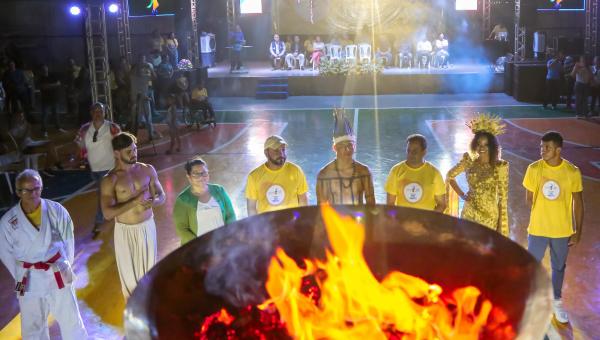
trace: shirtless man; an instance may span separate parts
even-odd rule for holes
[[[374,188],[370,171],[367,166],[353,159],[356,144],[356,140],[349,123],[344,116],[343,111],[335,109],[334,116],[335,123],[334,128],[333,149],[336,154],[336,158],[321,169],[318,174],[316,187],[317,203],[320,204],[327,202],[330,204],[371,205],[375,204]]]
[[[157,255],[156,230],[152,207],[165,203],[165,195],[155,170],[152,165],[137,162],[137,156],[136,137],[129,133],[123,132],[116,135],[112,140],[112,144],[115,160],[115,167],[102,179],[101,188],[101,204],[103,213],[106,220],[115,219],[114,243],[116,260],[123,293],[126,298],[130,296],[139,281],[151,268],[156,263]]]

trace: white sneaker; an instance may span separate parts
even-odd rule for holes
[[[561,299],[554,299],[553,301],[553,305],[554,315],[557,321],[561,323],[569,323],[568,314],[566,311],[563,306],[563,303]]]

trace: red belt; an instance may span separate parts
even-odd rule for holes
[[[42,270],[46,271],[51,268],[56,261],[61,258],[60,252],[58,252],[45,262],[37,262],[35,263],[23,262],[23,267],[27,270],[24,275],[21,281],[17,283],[15,290],[19,292],[22,297],[25,292],[28,280],[28,276],[29,270],[34,269]],[[59,269],[55,267],[54,275],[58,288],[61,289],[65,287],[65,285]]]

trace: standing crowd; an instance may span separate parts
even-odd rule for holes
[[[17,176],[15,186],[20,201],[0,219],[0,258],[15,280],[22,321],[22,335],[24,339],[48,339],[47,317],[50,312],[58,321],[63,339],[81,339],[86,333],[79,311],[73,286],[74,226],[67,210],[60,204],[41,197],[43,185],[40,173],[29,168]],[[137,162],[137,137],[127,132],[121,132],[115,124],[105,119],[104,105],[93,104],[91,111],[92,120],[81,128],[77,140],[92,165],[92,172],[97,180],[99,197],[95,233],[104,220],[114,220],[115,255],[123,296],[128,299],[140,280],[157,262],[157,239],[153,208],[165,204],[166,196],[153,165]],[[465,203],[460,216],[489,228],[506,237],[510,235],[508,203],[509,163],[500,157],[500,147],[497,136],[505,130],[499,118],[481,114],[467,123],[474,135],[469,150],[447,174],[445,183],[439,170],[425,159],[427,152],[427,139],[419,134],[412,134],[406,140],[406,158],[391,169],[385,184],[386,204],[457,214],[452,196],[459,196]],[[554,315],[559,322],[568,322],[568,315],[562,304],[562,289],[569,247],[580,243],[583,226],[583,191],[581,174],[578,168],[561,156],[563,140],[559,133],[551,131],[543,135],[540,142],[540,159],[529,165],[522,181],[531,213],[528,229],[528,250],[540,262],[547,247],[551,254]],[[288,144],[281,136],[273,135],[264,140],[265,162],[250,172],[246,181],[247,215],[251,215],[307,205],[309,188],[302,168],[287,159]],[[208,163],[195,156],[184,165],[189,184],[176,198],[172,214],[175,228],[182,245],[206,233],[235,221],[236,214],[228,194],[222,186],[211,182]],[[335,109],[334,114],[333,147],[336,156],[319,171],[316,181],[317,204],[372,205],[376,203],[372,176],[369,167],[355,159],[356,138],[343,110]],[[463,171],[466,175],[468,188],[461,187],[454,178]]]

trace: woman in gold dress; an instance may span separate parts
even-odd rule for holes
[[[481,115],[467,124],[475,134],[470,145],[470,153],[465,153],[459,163],[449,170],[446,181],[465,202],[462,212],[461,217],[481,224],[495,230],[505,236],[509,237],[507,202],[509,163],[500,158],[500,147],[496,136],[504,131],[504,126],[500,124],[500,118]],[[469,190],[465,193],[460,187],[455,179],[461,172],[465,172]]]

